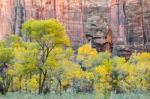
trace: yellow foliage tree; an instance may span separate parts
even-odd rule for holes
[[[82,46],[78,49],[77,61],[84,67],[88,67],[86,68],[91,67],[92,67],[92,63],[93,61],[96,57],[98,53],[97,53],[96,49],[92,48],[90,44],[86,44]]]

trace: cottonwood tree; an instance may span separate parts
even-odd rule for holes
[[[13,55],[12,50],[11,48],[3,47],[5,46],[0,46],[0,80],[1,78],[0,83],[0,93],[5,94],[6,94],[10,85],[11,79],[12,81],[12,76],[8,74],[7,73],[8,63],[10,65],[13,59]]]
[[[69,38],[68,38],[64,27],[59,21],[54,19],[46,20],[36,20],[32,19],[30,20],[29,20],[22,25],[22,32],[26,34],[28,38],[32,40],[32,41],[37,43],[40,47],[39,48],[39,62],[38,66],[39,70],[39,93],[40,95],[43,91],[43,88],[45,84],[45,82],[47,75],[48,70],[44,68],[48,66],[44,65],[47,63],[48,59],[50,56],[50,54],[54,48],[59,47],[63,47],[68,46],[70,45]]]
[[[92,67],[92,63],[93,61],[96,57],[98,53],[97,53],[96,49],[92,48],[90,44],[86,44],[82,46],[78,49],[77,62],[78,60],[78,62],[81,66],[82,70],[86,71],[85,70]]]

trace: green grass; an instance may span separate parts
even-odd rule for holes
[[[96,94],[82,94],[84,93],[80,94],[76,94],[66,93],[61,96],[58,95],[60,94],[53,94],[41,95],[33,94],[17,93],[8,93],[8,94],[4,96],[5,95],[0,95],[0,99],[97,99],[96,97]],[[150,99],[150,93],[134,94],[135,93],[125,94],[116,94],[112,93],[109,99]],[[98,99],[102,99],[103,98],[98,98]]]

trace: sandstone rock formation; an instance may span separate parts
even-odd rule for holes
[[[59,20],[64,24],[67,29],[68,36],[70,37],[72,43],[74,48],[78,47],[82,45],[84,40],[83,27],[83,25],[82,0],[0,0],[0,39],[4,39],[7,36],[12,33],[14,33],[21,36],[22,35],[20,31],[21,25],[23,22],[30,18],[41,19],[57,18]]]
[[[94,16],[87,19],[87,25],[85,26],[86,30],[86,36],[89,42],[90,41],[92,43],[92,47],[96,48],[97,50],[97,51],[101,52],[102,51],[107,51],[111,52],[112,46],[112,34],[111,30],[110,30],[108,25],[104,18],[100,16]]]
[[[23,22],[28,19],[31,18],[41,19],[56,18],[64,24],[67,29],[67,32],[75,49],[84,43],[84,32],[87,37],[89,41],[91,41],[93,47],[96,47],[98,51],[106,51],[104,50],[112,51],[114,55],[124,56],[128,56],[132,52],[136,51],[137,52],[150,51],[150,0],[0,0],[0,39],[4,39],[8,35],[12,33],[19,35],[21,35],[20,29]]]
[[[110,0],[104,0],[106,1],[102,0],[87,0],[85,3],[84,22],[85,20],[85,34],[88,40],[91,41],[92,45],[92,47],[96,48],[98,52],[99,51],[106,51],[106,50],[110,52],[111,52],[112,46],[112,36],[111,38],[112,34],[110,25],[109,16],[109,10]]]
[[[125,13],[124,9],[125,11],[125,5],[124,7],[125,0],[112,0],[111,3],[111,12],[110,16],[111,20],[110,20],[112,32],[113,38],[113,53],[114,55],[123,56],[130,54],[131,50],[129,49],[128,48],[126,41],[126,35],[125,31],[126,33],[125,24]]]
[[[88,38],[89,37],[89,33],[93,34],[91,35],[93,41],[97,38],[94,38],[94,34],[95,35],[98,33],[100,35],[107,34],[107,31],[99,32],[97,30],[97,28],[101,29],[99,30],[103,30],[102,27],[106,25],[104,24],[106,23],[108,24],[109,28],[112,32],[112,36],[113,42],[112,40],[113,48],[113,53],[114,55],[123,56],[129,56],[131,53],[136,51],[137,52],[150,51],[150,28],[149,29],[150,21],[150,1],[146,0],[111,0],[111,2],[110,2],[106,0],[101,0],[99,1],[104,3],[97,5],[97,9],[100,9],[105,8],[105,10],[103,12],[100,10],[97,11],[96,9],[93,11],[92,12],[96,11],[96,13],[101,13],[98,16],[102,16],[101,20],[108,20],[104,22],[102,21],[99,23],[95,23],[96,25],[94,26],[101,24],[101,27],[95,28],[95,33],[93,33],[93,30],[89,30],[90,31],[86,32]],[[92,17],[96,17],[97,15],[98,14],[92,14]],[[101,4],[105,4],[104,2],[106,2],[109,4],[106,6]],[[89,25],[92,24],[87,21],[85,22]],[[96,44],[94,42],[91,44],[96,46]],[[97,18],[93,19],[97,22]],[[100,48],[103,46],[98,46],[96,47]],[[102,44],[102,41],[100,41],[98,42]],[[87,28],[84,30],[88,30],[89,29]],[[89,14],[88,17],[91,17]],[[103,41],[107,40],[107,38],[104,40]],[[97,4],[97,2],[94,3]],[[109,9],[111,10],[106,10]],[[106,31],[106,26],[105,29]]]
[[[14,11],[13,8],[14,10],[13,4],[14,6],[14,0],[0,0],[0,39],[4,39],[4,37],[10,34],[13,28],[12,29],[13,25],[13,15]]]
[[[148,21],[150,17],[149,18],[150,12],[150,1],[146,0],[112,0],[111,11],[111,27],[113,32],[113,36],[114,42],[113,40],[114,48],[114,53],[121,55],[122,51],[129,53],[127,52],[131,52],[135,51],[138,52],[149,51],[149,40],[147,39],[150,39],[149,36],[150,34],[148,26],[149,26],[149,21]]]

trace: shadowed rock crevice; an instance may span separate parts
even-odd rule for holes
[[[14,23],[13,27],[13,31],[16,35],[21,36],[22,36],[21,31],[21,25],[24,23],[25,19],[25,15],[24,2],[25,4],[24,0],[18,0],[16,1],[15,12]]]
[[[103,17],[99,16],[93,16],[87,19],[86,28],[85,27],[86,31],[86,36],[89,42],[91,42],[92,46],[92,47],[98,49],[96,50],[100,52],[103,51],[107,51],[111,52],[112,48],[112,32],[109,27],[107,21],[105,21],[105,19]]]

